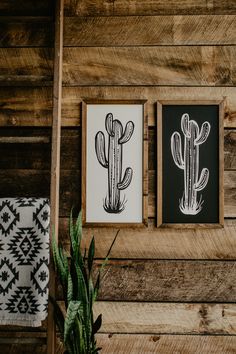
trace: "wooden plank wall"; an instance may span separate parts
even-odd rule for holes
[[[95,312],[103,314],[103,327],[98,339],[106,354],[180,353],[185,354],[228,354],[236,352],[236,287],[235,283],[236,257],[236,98],[235,90],[236,76],[236,2],[232,0],[181,0],[177,1],[155,0],[113,0],[65,0],[62,126],[60,216],[60,240],[68,248],[67,219],[72,204],[77,212],[80,208],[80,146],[81,142],[80,119],[80,105],[83,98],[148,99],[149,133],[149,226],[147,230],[122,230],[112,251],[111,260],[104,273],[102,291]],[[159,99],[219,99],[226,98],[224,153],[225,157],[225,228],[214,230],[163,230],[155,228],[156,202],[156,151],[155,102]],[[6,0],[0,2],[0,136],[51,136],[53,61],[53,3],[45,0],[39,2]],[[20,144],[12,145],[0,144],[0,196],[49,196],[50,170],[50,144]],[[0,344],[0,352],[31,354],[33,345],[28,343],[34,338],[33,350],[37,353],[45,353],[45,323],[41,328],[1,327],[0,338],[9,344]],[[95,234],[97,265],[106,253],[116,232],[114,229],[84,230],[85,245],[88,245],[91,235]],[[58,344],[58,353],[62,353],[62,346]]]

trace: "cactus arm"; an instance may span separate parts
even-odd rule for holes
[[[123,144],[129,141],[133,133],[134,129],[134,123],[132,121],[128,121],[130,122],[127,122],[124,133],[119,140],[119,143],[122,144]]]
[[[105,123],[105,127],[107,131],[110,136],[114,136],[113,125],[113,115],[112,113],[108,113],[106,116]]]
[[[130,184],[132,180],[133,172],[132,168],[128,167],[130,168],[126,168],[126,169],[123,179],[117,186],[119,190],[123,190],[127,188]]]
[[[208,182],[209,176],[209,170],[206,168],[204,168],[201,173],[200,177],[197,183],[194,185],[194,189],[197,191],[199,191],[203,190],[206,186]]]
[[[181,137],[179,133],[178,132],[174,132],[171,137],[171,150],[173,158],[175,163],[180,169],[184,169],[185,166],[182,155],[182,148]]]
[[[96,134],[95,139],[95,149],[97,158],[99,162],[104,168],[108,168],[108,163],[105,152],[105,140],[103,132],[100,131]]]
[[[186,113],[182,115],[181,122],[181,128],[184,134],[187,138],[190,138],[189,123],[189,115]]]
[[[211,127],[209,121],[208,123],[207,121],[202,124],[201,130],[196,139],[195,140],[195,144],[198,145],[203,144],[207,139],[209,135]]]

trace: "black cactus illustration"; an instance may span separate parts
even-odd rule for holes
[[[97,132],[95,139],[95,149],[97,158],[99,162],[103,167],[108,169],[108,193],[104,200],[103,206],[105,211],[109,213],[120,213],[124,210],[126,201],[125,197],[121,200],[120,194],[121,190],[125,190],[130,184],[132,180],[133,172],[132,167],[127,167],[122,178],[123,160],[123,145],[129,141],[134,131],[134,123],[131,121],[128,122],[123,133],[123,127],[121,122],[117,119],[113,120],[113,113],[107,113],[105,120],[105,127],[108,134],[108,155],[106,158],[105,140],[104,133],[101,131]]]

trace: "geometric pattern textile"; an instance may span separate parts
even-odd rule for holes
[[[41,326],[42,322],[47,316],[49,288],[49,237],[50,211],[49,200],[46,198],[0,198],[0,325]]]

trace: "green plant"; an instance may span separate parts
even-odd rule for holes
[[[82,229],[81,212],[74,224],[71,211],[69,227],[70,243],[70,261],[64,249],[58,246],[54,236],[52,244],[54,263],[63,290],[66,312],[64,316],[64,312],[55,300],[51,299],[54,305],[55,318],[66,350],[65,354],[93,354],[98,353],[101,348],[97,347],[95,335],[101,326],[102,320],[102,315],[99,315],[95,321],[93,317],[93,305],[97,298],[100,284],[102,270],[108,260],[108,257],[118,233],[116,235],[104,261],[100,267],[95,282],[93,281],[92,274],[95,249],[95,241],[93,236],[90,244],[87,257],[85,249],[83,256],[81,251]]]

